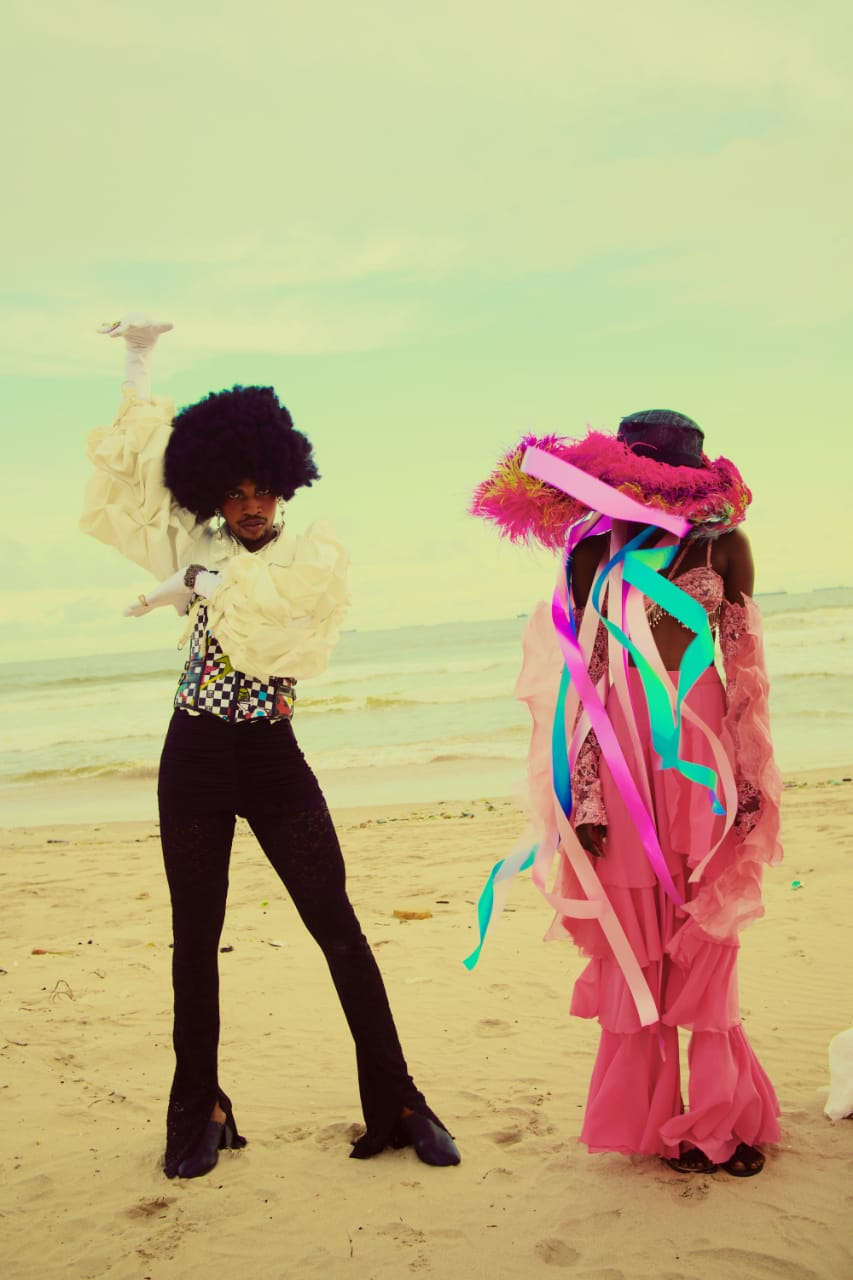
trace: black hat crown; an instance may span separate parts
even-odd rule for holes
[[[693,419],[674,411],[657,409],[636,412],[622,418],[616,435],[634,452],[671,466],[684,466],[696,468],[704,466],[703,449],[704,432]]]

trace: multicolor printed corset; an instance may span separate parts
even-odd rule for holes
[[[267,681],[252,677],[234,669],[214,636],[207,630],[207,607],[200,604],[190,639],[189,655],[178,685],[174,701],[175,708],[212,714],[231,723],[263,719],[274,721],[293,718],[296,680],[289,678],[272,677]]]

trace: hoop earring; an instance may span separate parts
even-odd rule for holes
[[[277,505],[278,528],[282,530],[285,526],[285,516],[286,504],[283,498],[279,497],[276,501]]]
[[[217,520],[216,533],[218,540],[222,541],[224,538],[223,530],[225,526],[224,517],[220,509],[215,512]]]

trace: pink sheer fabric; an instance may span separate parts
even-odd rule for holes
[[[689,876],[721,834],[724,820],[714,815],[707,794],[674,771],[657,768],[638,671],[629,671],[630,690],[658,832],[666,864],[686,905],[678,909],[660,888],[624,802],[593,739],[588,753],[580,752],[573,776],[573,820],[593,822],[606,815],[606,854],[594,866],[658,1004],[661,1022],[643,1029],[623,975],[597,920],[554,917],[548,938],[570,936],[590,961],[575,984],[570,1011],[577,1016],[598,1019],[602,1031],[581,1138],[593,1149],[673,1156],[682,1142],[699,1146],[713,1161],[727,1160],[739,1142],[758,1143],[778,1140],[778,1104],[771,1085],[748,1043],[739,1018],[736,970],[739,930],[760,913],[761,868],[779,861],[778,823],[779,777],[772,759],[758,609],[748,599],[743,606],[724,606],[722,628],[727,684],[709,667],[690,693],[687,704],[721,739],[734,766],[744,816],[732,827],[696,883]],[[529,705],[533,721],[529,760],[531,807],[546,838],[554,833],[550,732],[562,661],[547,608],[540,605],[526,628],[524,663],[515,693]],[[713,767],[708,739],[689,717],[683,721],[682,755]],[[578,878],[561,850],[555,892],[568,898],[583,897]],[[684,1111],[676,1028],[690,1029],[688,1111]],[[607,696],[607,710],[621,743],[630,742],[625,710],[613,689]]]
[[[674,957],[686,964],[704,937],[731,942],[748,923],[764,914],[761,896],[763,868],[780,864],[783,855],[779,835],[782,780],[773,756],[769,712],[769,686],[764,659],[760,610],[751,599],[745,596],[743,606],[725,602],[721,614],[720,639],[726,682],[726,706],[719,735],[734,766],[738,792],[738,812],[732,832],[712,861],[713,875],[704,875],[695,898],[685,907],[690,917],[672,944]]]
[[[538,836],[556,844],[557,834],[552,783],[551,737],[554,712],[558,694],[563,661],[549,608],[544,602],[538,602],[522,634],[522,664],[514,692],[516,699],[526,703],[532,720],[528,757],[528,803]]]

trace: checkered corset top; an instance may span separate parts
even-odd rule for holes
[[[196,712],[206,712],[233,724],[262,719],[273,721],[293,718],[296,680],[290,678],[271,677],[266,681],[235,670],[216,639],[207,629],[207,608],[200,604],[190,639],[189,655],[175,694],[174,708]]]

